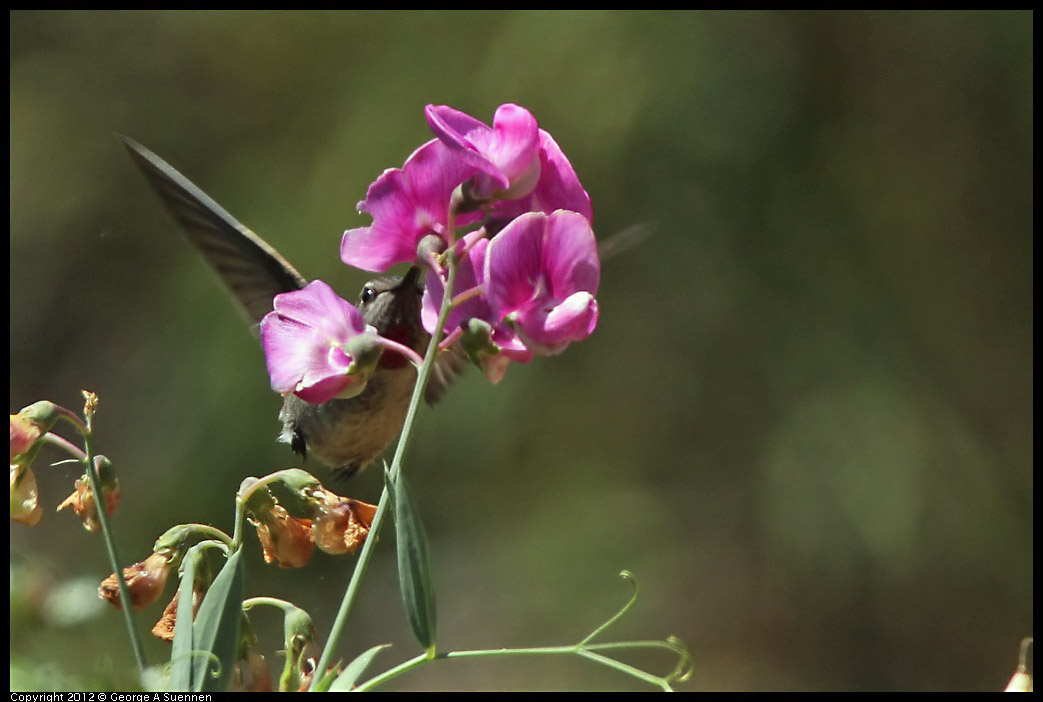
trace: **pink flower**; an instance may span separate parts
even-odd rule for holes
[[[549,215],[559,209],[577,212],[593,224],[593,214],[590,197],[583,187],[570,163],[558,145],[549,133],[541,129],[539,133],[539,141],[540,177],[531,193],[517,200],[504,200],[494,206],[491,214],[495,220],[505,223],[526,212],[542,212]]]
[[[476,169],[435,138],[420,147],[407,159],[402,169],[388,169],[369,186],[366,199],[357,204],[359,210],[373,216],[371,226],[345,230],[341,245],[341,258],[344,263],[369,271],[386,271],[392,264],[415,261],[417,245],[424,236],[432,233],[444,238],[451,196],[455,189],[475,173]],[[476,220],[481,214],[474,213],[457,219],[462,224]]]
[[[528,195],[534,188],[540,175],[540,170],[538,125],[534,117],[526,109],[513,104],[503,104],[495,112],[492,128],[464,113],[447,106],[428,105],[425,110],[428,123],[440,141],[464,162],[481,172],[472,183],[472,196],[481,199],[492,197],[511,199]]]
[[[489,380],[495,383],[502,378],[510,361],[527,363],[532,359],[532,354],[513,331],[498,319],[484,293],[478,293],[453,307],[446,322],[446,330],[464,327],[464,346],[473,361],[479,365]],[[459,294],[474,290],[480,285],[485,266],[486,252],[490,243],[490,239],[480,238],[458,265],[454,290]],[[424,328],[430,333],[436,324],[444,291],[444,282],[436,272],[428,272],[423,297],[421,315]],[[472,329],[469,323],[476,319],[485,323]],[[468,333],[473,336],[477,334],[480,338],[467,338]]]
[[[337,397],[346,398],[362,392],[379,356],[380,347],[369,342],[376,334],[370,335],[361,313],[352,305],[336,295],[326,283],[316,280],[301,290],[274,296],[274,310],[261,321],[261,338],[273,390],[283,394],[292,393],[309,403],[321,403]]]
[[[519,336],[529,350],[544,355],[560,353],[570,342],[584,339],[594,331],[598,317],[598,306],[594,296],[598,287],[600,268],[595,237],[586,217],[577,212],[558,210],[552,214],[530,213],[517,217],[494,237],[488,246],[484,266],[484,289],[495,320],[504,320]]]

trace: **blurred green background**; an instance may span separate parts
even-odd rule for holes
[[[423,412],[407,465],[432,541],[441,649],[545,645],[574,642],[614,612],[629,592],[616,573],[629,568],[642,584],[640,601],[609,638],[683,638],[696,664],[686,689],[1002,689],[1032,624],[1032,13],[13,12],[11,18],[11,410],[45,398],[79,409],[81,387],[99,393],[98,446],[119,469],[124,493],[116,525],[124,558],[142,560],[159,532],[189,520],[231,528],[233,496],[241,478],[298,464],[276,439],[279,398],[268,389],[262,354],[214,277],[184,240],[113,134],[129,134],[169,161],[311,277],[323,277],[352,300],[367,276],[339,263],[341,231],[370,222],[354,210],[370,182],[430,137],[423,105],[447,103],[487,122],[504,101],[525,105],[560,143],[591,195],[599,237],[647,222],[655,235],[603,266],[599,330],[563,355],[512,368],[497,387],[473,370],[438,408]],[[132,657],[119,616],[91,610],[93,588],[108,572],[101,540],[85,533],[70,513],[52,514],[79,472],[47,452],[35,464],[46,518],[35,528],[12,524],[12,686],[126,688],[133,684]],[[439,662],[396,680],[390,689],[647,689],[632,680],[577,658]],[[346,659],[382,641],[396,644],[376,661],[387,666],[417,652],[398,595],[388,531],[341,646]],[[325,636],[353,559],[318,556],[302,571],[264,566],[251,536],[247,593],[284,596],[309,609]],[[372,470],[337,489],[376,502],[382,477]],[[268,655],[281,645],[276,615],[255,616]],[[674,661],[652,655],[629,660],[665,673]],[[148,658],[161,662],[169,649],[150,639]],[[160,616],[159,603],[141,615],[143,629]]]

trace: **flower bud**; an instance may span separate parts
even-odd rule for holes
[[[293,608],[287,611],[284,618],[284,647],[286,658],[283,672],[280,678],[280,691],[306,691],[310,685],[318,657],[315,628],[309,615],[303,609]]]
[[[427,264],[430,259],[443,253],[447,248],[445,240],[440,236],[433,234],[429,234],[422,237],[417,244],[417,263],[422,266]]]
[[[53,427],[60,416],[60,408],[52,402],[46,401],[39,401],[20,410],[18,414],[10,414],[10,458],[26,454],[36,443],[39,438]]]

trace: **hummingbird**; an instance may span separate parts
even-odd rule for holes
[[[277,294],[299,290],[309,282],[270,245],[238,221],[188,179],[153,152],[128,137],[121,137],[129,152],[191,243],[199,250],[232,295],[256,336],[262,318],[273,310],[273,299]],[[334,399],[321,404],[311,404],[291,394],[286,395],[278,417],[283,427],[277,440],[288,444],[294,452],[305,458],[309,453],[333,469],[333,476],[346,479],[365,467],[384,451],[401,430],[417,376],[407,360],[398,354],[385,353],[362,393],[349,399]],[[424,354],[430,338],[421,325],[420,307],[422,291],[421,269],[413,264],[404,275],[377,277],[367,282],[359,293],[357,306],[368,324],[376,328],[378,333]],[[463,369],[467,357],[454,348],[439,354],[424,395],[429,404],[434,404]]]

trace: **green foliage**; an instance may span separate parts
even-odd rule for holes
[[[435,644],[436,617],[435,596],[430,568],[430,550],[425,529],[412,494],[405,477],[401,472],[394,478],[393,497],[399,581],[403,600],[410,624],[417,639],[423,648],[433,652]]]

